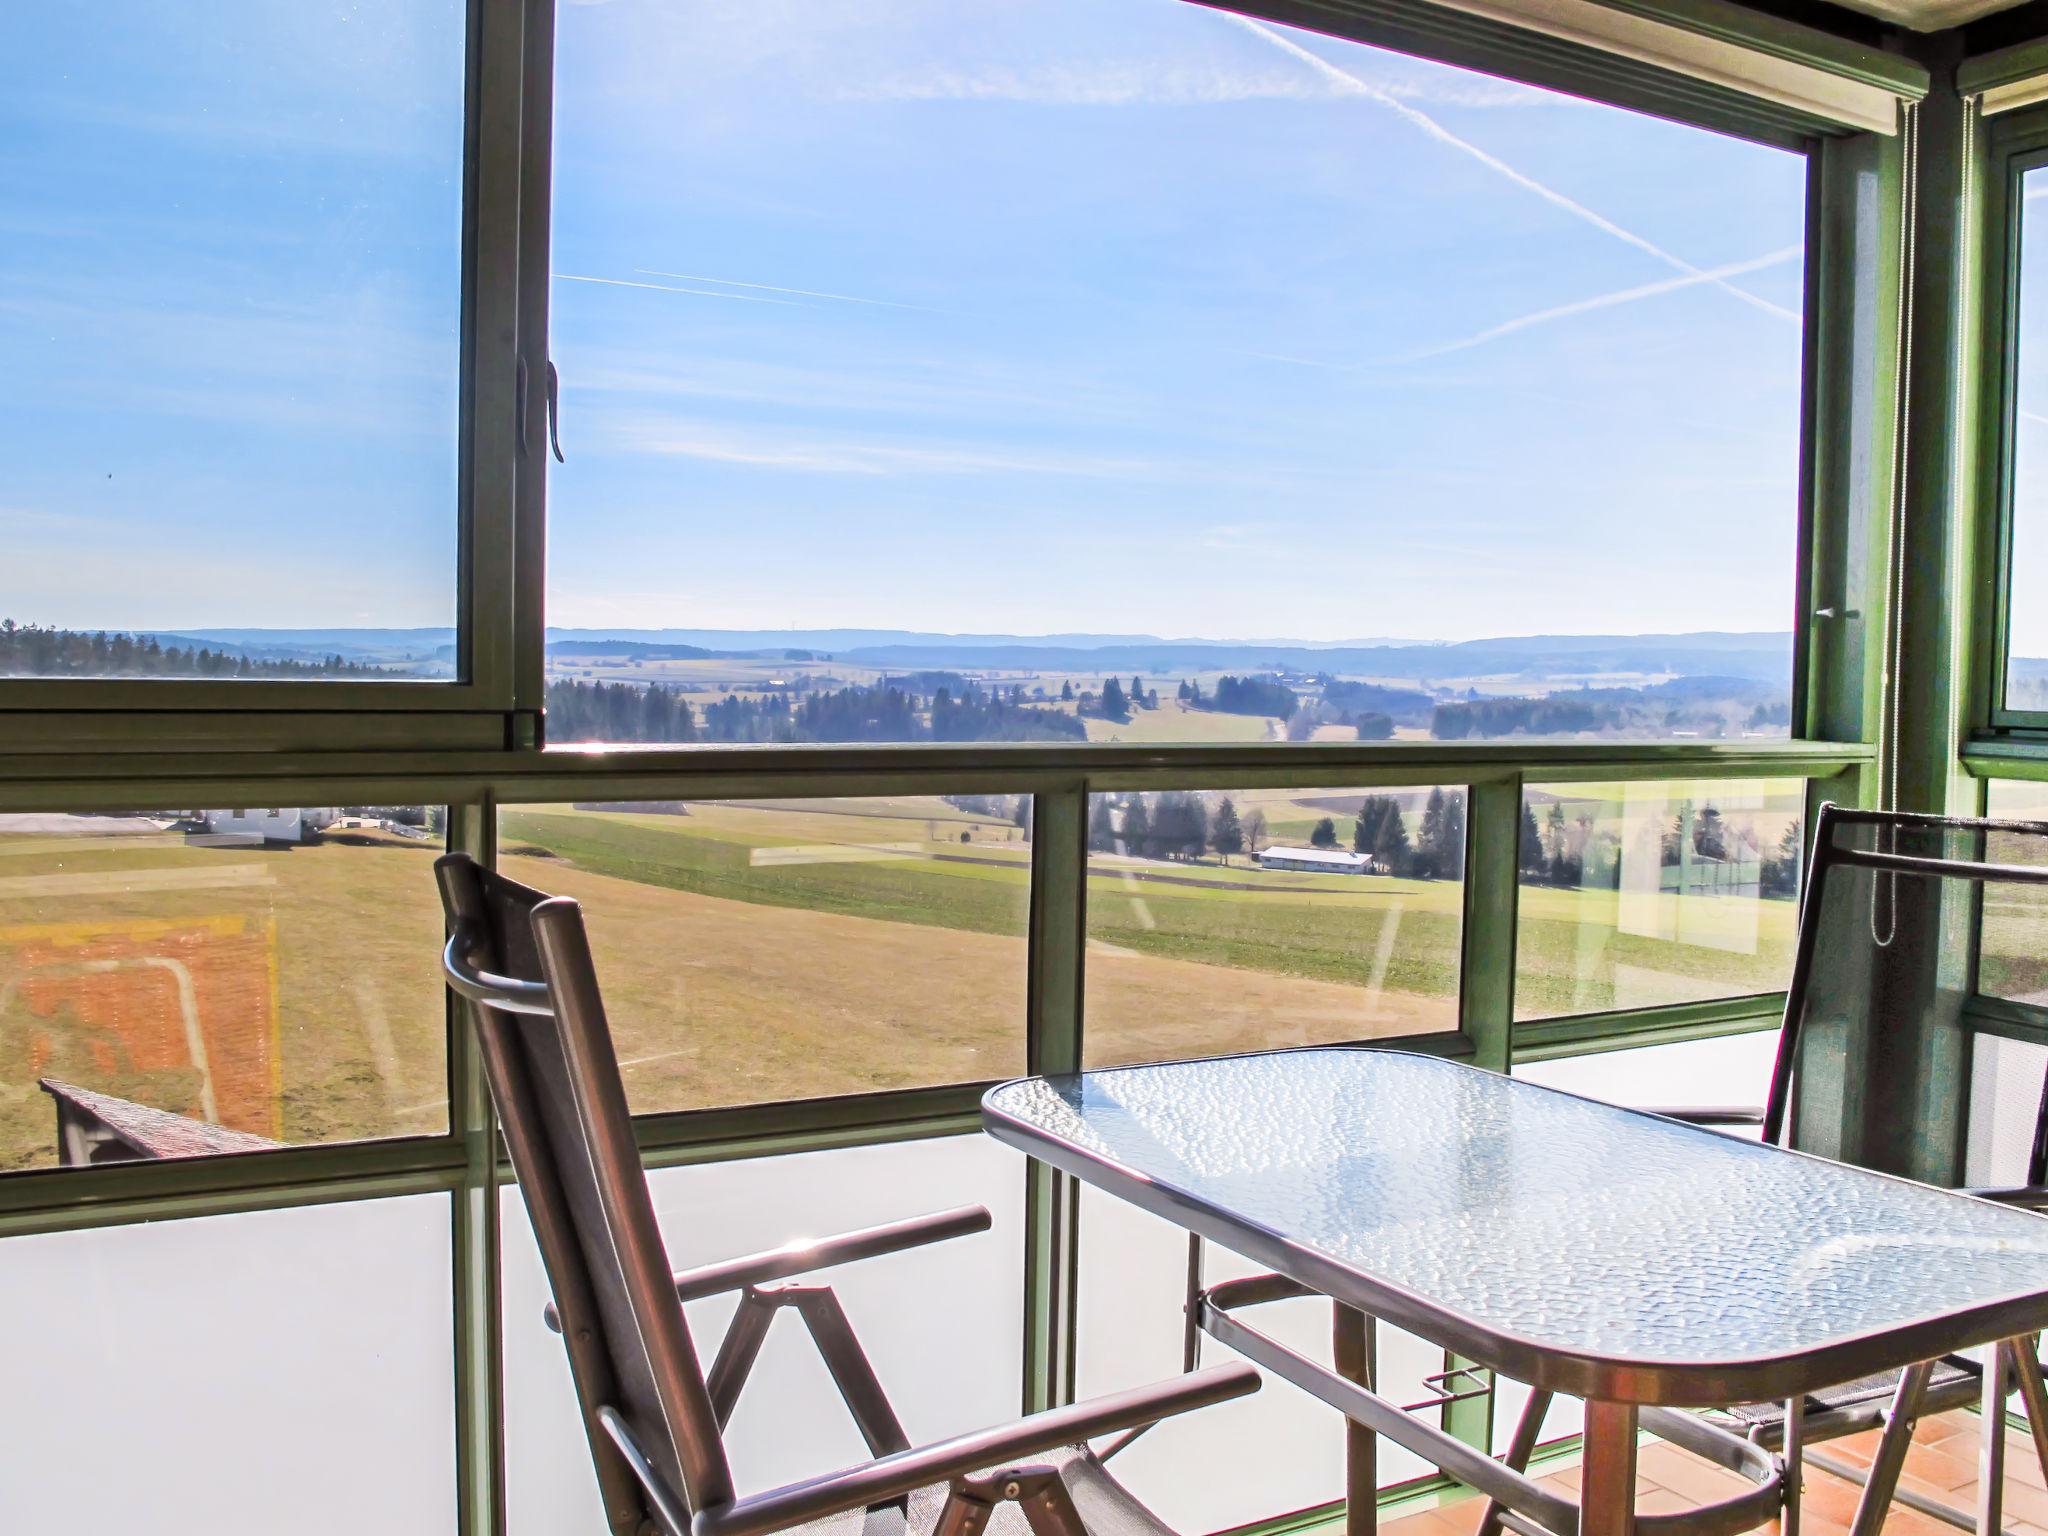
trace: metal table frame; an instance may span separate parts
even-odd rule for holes
[[[1875,1536],[1910,1439],[1920,1362],[1985,1344],[1997,1347],[1986,1381],[2001,1386],[2012,1369],[2029,1401],[2048,1402],[2031,1348],[2006,1345],[2048,1328],[2048,1270],[2041,1293],[2005,1298],[1784,1356],[1665,1367],[1657,1363],[1554,1350],[1462,1317],[1215,1205],[1008,1115],[995,1103],[1005,1084],[984,1098],[984,1127],[998,1140],[1189,1231],[1186,1355],[1204,1332],[1347,1415],[1347,1536],[1371,1536],[1377,1511],[1376,1436],[1383,1434],[1489,1498],[1488,1522],[1530,1536],[1730,1536],[1783,1513],[1782,1536],[1797,1536],[1799,1490],[1784,1479],[1784,1459],[1745,1438],[1679,1409],[1778,1399],[1787,1402],[1786,1447],[1797,1453],[1807,1393],[1888,1370],[1909,1368],[1886,1424],[1881,1458],[1859,1504],[1855,1536]],[[1574,1505],[1517,1470],[1528,1461],[1540,1415],[1527,1416],[1505,1458],[1498,1460],[1408,1411],[1374,1389],[1370,1364],[1373,1327],[1381,1319],[1545,1394],[1563,1392],[1585,1400],[1580,1504]],[[1734,1497],[1677,1514],[1635,1514],[1636,1448],[1644,1429],[1747,1478],[1752,1486]],[[1261,1304],[1315,1295],[1332,1300],[1335,1372],[1284,1346],[1236,1314]],[[2004,1396],[1987,1385],[1986,1493],[1979,1512],[1982,1536],[1997,1534]],[[1201,1277],[1205,1238],[1271,1268],[1271,1273],[1206,1286]],[[1718,1132],[1687,1126],[1688,1133],[1711,1138]]]

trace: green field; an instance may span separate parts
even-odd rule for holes
[[[550,806],[503,810],[500,850],[508,874],[584,902],[634,1106],[662,1110],[1000,1077],[1022,1071],[1030,846],[1014,819],[923,799],[689,805],[684,814]],[[434,1131],[446,1123],[442,1007],[435,961],[440,927],[428,842],[353,833],[294,848],[205,846],[146,826],[141,837],[0,836],[0,1168],[51,1161],[55,1107],[35,1082],[44,1076],[280,1140],[300,1142]],[[1462,913],[1458,882],[1263,870],[1244,857],[1183,862],[1095,853],[1089,864],[1086,1053],[1092,1064],[1455,1027]],[[1523,1017],[1770,990],[1790,968],[1793,903],[1741,897],[1579,890],[1532,883],[1522,889],[1518,1002]],[[1261,813],[1275,842],[1302,842],[1323,815],[1347,830],[1362,791],[1248,790],[1234,796],[1241,814]],[[1573,821],[1618,816],[1621,794],[1580,786],[1566,805]],[[1423,796],[1402,800],[1413,833]]]

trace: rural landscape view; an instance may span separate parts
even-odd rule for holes
[[[130,1131],[136,1105],[261,1140],[235,1146],[431,1133],[447,1124],[438,909],[430,868],[444,819],[437,807],[0,818],[0,1169],[53,1163],[58,1095],[83,1089],[81,1105]],[[512,806],[501,813],[502,867],[517,879],[584,901],[632,1101],[643,1112],[995,1078],[1022,1071],[1031,811],[1017,796]],[[1330,789],[1096,796],[1089,831],[1086,1051],[1090,1064],[1448,1029],[1456,1025],[1465,811],[1463,791]],[[1534,787],[1524,808],[1518,1009],[1525,1018],[1772,989],[1789,965],[1801,785],[1762,783]],[[217,829],[282,815],[299,840]],[[180,1127],[140,1125],[143,1142],[177,1147]],[[1328,860],[1324,868],[1285,867],[1301,849]]]

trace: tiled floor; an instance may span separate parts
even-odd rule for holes
[[[1930,1418],[1918,1428],[1900,1485],[1965,1509],[1974,1509],[1977,1488],[1978,1418],[1960,1411]],[[1747,1485],[1741,1478],[1665,1443],[1644,1446],[1638,1464],[1638,1512],[1674,1512],[1741,1491]],[[2005,1528],[2019,1536],[2048,1536],[2048,1489],[2030,1437],[2022,1430],[2009,1432],[2004,1507]],[[1846,1536],[1861,1487],[1811,1465],[1805,1478],[1801,1536]],[[1474,1498],[1384,1523],[1381,1536],[1470,1536],[1478,1521],[1483,1501]],[[1884,1526],[1886,1536],[1960,1536],[1953,1526],[1895,1504]],[[1838,1459],[1868,1464],[1879,1435],[1875,1430],[1818,1448]],[[1538,1479],[1576,1498],[1579,1471],[1573,1465]],[[1779,1525],[1775,1520],[1761,1529],[1775,1534]]]

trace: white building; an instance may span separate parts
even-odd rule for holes
[[[338,808],[238,808],[227,810],[208,810],[204,814],[207,833],[260,839],[273,842],[302,843],[309,841],[316,832],[334,822],[339,814]]]
[[[1366,874],[1374,871],[1374,862],[1369,856],[1345,850],[1274,846],[1262,850],[1258,856],[1261,866],[1268,869],[1298,870],[1328,873]]]

